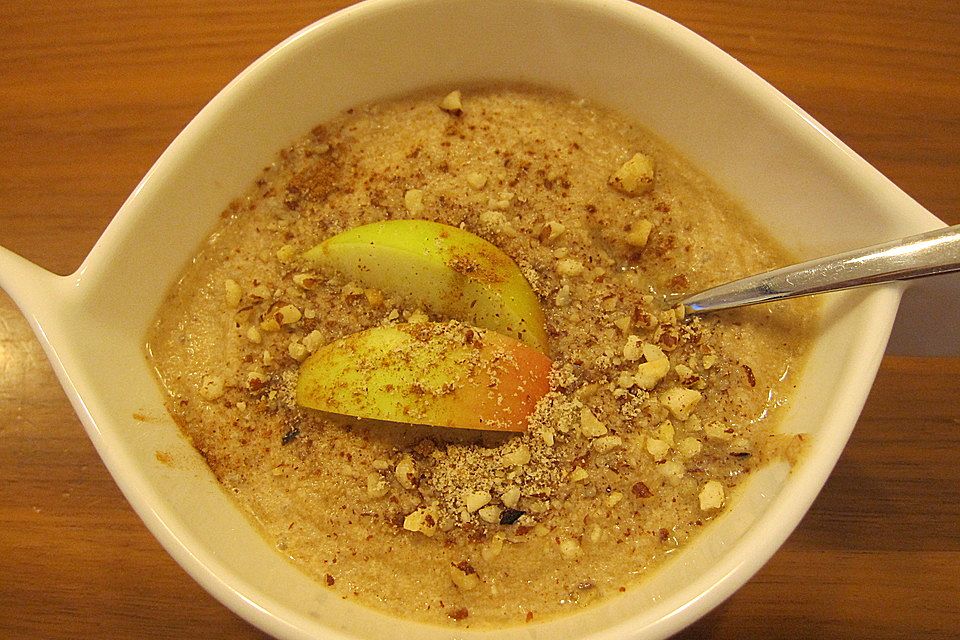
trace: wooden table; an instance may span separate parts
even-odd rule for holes
[[[0,243],[60,274],[72,273],[148,167],[197,110],[240,70],[282,38],[345,3],[333,1],[142,0],[136,3],[113,0],[2,0],[0,8]],[[750,583],[684,634],[684,638],[954,638],[960,636],[960,463],[960,359],[887,358],[852,440],[821,496],[787,544]],[[96,455],[29,330],[8,298],[0,298],[0,638],[256,638],[264,636],[204,593],[160,548],[125,502]],[[649,4],[705,36],[768,79],[919,201],[951,224],[960,223],[960,7],[955,0],[854,0],[814,3],[803,0],[657,0]]]

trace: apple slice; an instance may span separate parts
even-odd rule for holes
[[[421,304],[432,312],[508,335],[546,353],[548,342],[544,316],[536,296],[517,265],[495,245],[463,229],[424,220],[390,220],[356,227],[332,237],[306,252],[304,256],[308,261],[332,266],[354,280],[400,298],[409,303]]]
[[[453,321],[446,323],[429,322],[380,326],[350,335],[320,348],[301,365],[296,391],[297,402],[302,406],[334,413],[387,421],[459,428],[518,432],[526,430],[528,419],[540,398],[548,392],[551,360],[538,350],[510,337]]]

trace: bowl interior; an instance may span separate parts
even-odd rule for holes
[[[279,556],[235,507],[164,411],[162,398],[142,353],[145,331],[166,292],[231,199],[241,193],[276,152],[320,122],[351,106],[430,86],[456,87],[484,81],[522,81],[567,90],[615,108],[655,130],[748,206],[772,234],[801,256],[810,257],[939,226],[936,220],[774,90],[717,49],[665,18],[629,3],[576,0],[377,0],[350,8],[299,33],[262,58],[223,91],[172,144],[128,200],[64,293],[66,312],[44,325],[77,407],[94,442],[127,498],[171,554],[209,591],[248,620],[280,637],[462,637],[473,634],[397,621],[346,602],[306,578]],[[536,638],[666,636],[709,610],[752,575],[791,532],[822,485],[848,437],[876,371],[895,313],[900,290],[888,288],[826,297],[823,328],[784,429],[814,434],[808,457],[791,472],[775,465],[756,475],[727,514],[665,569],[621,598],[566,619],[493,632],[489,636]]]

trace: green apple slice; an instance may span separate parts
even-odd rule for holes
[[[421,304],[430,311],[508,335],[546,353],[548,342],[544,316],[536,295],[514,261],[493,244],[463,229],[424,220],[390,220],[356,227],[332,237],[306,252],[304,256],[308,261],[332,266],[354,280],[400,298],[409,303]]]
[[[517,432],[526,430],[529,417],[538,402],[549,390],[550,359],[538,350],[507,336],[453,321],[446,323],[428,322],[380,326],[350,335],[320,348],[301,365],[296,391],[297,401],[301,406],[344,415],[387,421],[459,428]]]

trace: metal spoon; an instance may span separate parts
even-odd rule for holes
[[[960,225],[945,228],[866,248],[817,259],[744,278],[687,296],[672,296],[671,305],[684,305],[687,313],[695,314],[887,282],[912,279],[960,271]]]

